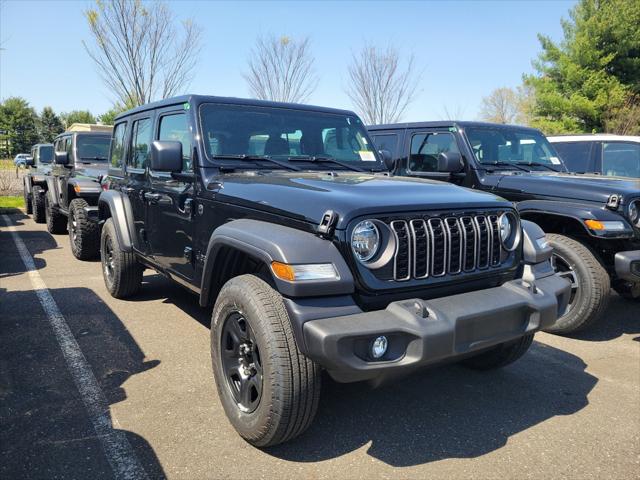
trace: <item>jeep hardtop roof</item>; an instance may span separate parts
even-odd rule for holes
[[[412,122],[405,123],[387,124],[370,125],[366,128],[371,131],[393,129],[426,128],[445,128],[458,126],[463,128],[468,127],[479,127],[502,128],[515,128],[539,132],[539,130],[534,128],[518,125],[503,124],[475,121],[440,120],[438,121]]]
[[[294,109],[346,115],[356,115],[353,111],[331,108],[302,104],[280,102],[252,99],[189,94],[170,98],[146,104],[121,113],[115,119],[116,122],[123,118],[146,111],[162,108],[169,106],[187,103],[196,108],[203,103],[212,103],[280,108]]]

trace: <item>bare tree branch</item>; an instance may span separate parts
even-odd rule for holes
[[[421,75],[415,72],[414,58],[411,54],[403,67],[399,52],[391,46],[385,50],[381,50],[374,46],[368,45],[357,54],[353,55],[352,62],[348,69],[350,82],[345,92],[351,99],[359,113],[367,124],[392,123],[399,121],[415,96],[419,80]]]
[[[314,70],[314,60],[311,50],[309,37],[295,40],[285,36],[279,37],[272,35],[267,37],[259,37],[248,61],[248,71],[243,75],[253,96],[258,99],[300,103],[306,101],[316,88],[318,83],[318,78]]]
[[[99,73],[108,88],[113,92],[117,102],[129,107],[141,105],[160,98],[165,98],[175,95],[189,83],[196,65],[200,49],[201,29],[191,19],[182,23],[183,31],[181,35],[177,33],[173,20],[173,16],[166,4],[159,2],[145,4],[140,0],[96,0],[96,8],[84,11],[95,43],[92,49],[83,41],[86,50],[98,68]]]
[[[483,98],[480,113],[481,118],[486,121],[497,123],[506,124],[516,123],[520,116],[520,101],[518,93],[515,90],[505,87],[495,89],[489,96]]]

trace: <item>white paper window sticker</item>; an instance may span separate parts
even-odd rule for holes
[[[362,150],[358,152],[360,157],[361,161],[376,161],[375,154],[371,151],[362,151]]]
[[[552,156],[550,158],[549,156],[551,163],[552,163],[556,165],[560,165],[561,163],[560,159],[558,157]]]

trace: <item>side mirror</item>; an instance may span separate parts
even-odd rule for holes
[[[443,152],[438,155],[438,164],[437,168],[438,172],[449,173],[455,173],[459,172],[463,169],[464,165],[462,159],[462,155],[457,152]]]
[[[35,165],[35,161],[34,158],[27,158],[25,162],[26,166],[30,167]]]
[[[379,150],[378,152],[382,159],[386,167],[389,171],[391,171],[395,170],[396,163],[392,157],[391,153],[387,150]]]
[[[151,147],[151,163],[150,167],[152,171],[167,172],[180,172],[182,169],[183,160],[182,151],[182,143],[178,141],[153,141]]]
[[[64,151],[66,152],[55,152],[54,155],[54,163],[60,165],[68,165],[69,161],[69,159],[68,152]]]

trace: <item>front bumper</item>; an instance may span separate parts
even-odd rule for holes
[[[640,282],[640,250],[634,250],[632,251],[619,252],[615,254],[615,269],[617,277],[624,280],[634,283]]]
[[[307,321],[302,328],[307,355],[326,369],[336,381],[347,382],[376,379],[467,355],[551,326],[566,307],[570,293],[569,282],[559,277],[552,275],[535,281],[535,290],[521,280],[515,280],[498,287],[430,300],[413,299],[393,302],[384,310],[356,313]],[[379,335],[385,335],[390,343],[383,359],[376,362],[368,356],[369,344]]]

